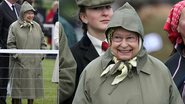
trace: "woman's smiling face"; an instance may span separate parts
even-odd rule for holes
[[[31,10],[24,12],[24,17],[23,15],[24,21],[31,22],[33,21],[34,17],[34,12]]]
[[[129,60],[136,56],[138,53],[140,48],[139,47],[139,39],[138,35],[134,32],[131,32],[126,30],[122,28],[117,28],[113,33],[111,39],[111,50],[114,56],[117,57],[118,60],[122,60],[124,61]]]

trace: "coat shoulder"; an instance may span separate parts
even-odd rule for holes
[[[148,58],[150,62],[161,65],[165,66],[163,62],[155,57],[154,57],[150,55],[147,56],[150,58]]]
[[[146,64],[150,64],[155,70],[156,72],[157,70],[163,73],[168,73],[169,75],[169,70],[165,64],[160,60],[150,55],[149,55],[148,59],[148,63]]]
[[[20,26],[19,22],[17,21],[13,22],[10,26],[10,28],[19,28]]]
[[[39,25],[36,21],[33,21],[33,23],[36,27],[40,27],[40,23]]]
[[[102,56],[98,57],[93,60],[86,66],[84,70],[86,71],[86,74],[89,74],[87,75],[93,78],[95,74],[96,75],[100,74],[100,73],[102,69],[102,57],[100,57]]]

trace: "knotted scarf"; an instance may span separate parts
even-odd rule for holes
[[[28,27],[30,32],[31,31],[32,31],[33,26],[33,22],[28,22],[24,21],[21,25],[20,27],[23,28]]]
[[[109,73],[113,74],[111,73],[115,74],[113,73],[117,71],[122,71],[120,72],[122,73],[116,76],[111,84],[111,85],[115,85],[119,83],[126,78],[128,74],[128,70],[132,69],[132,68],[137,66],[137,60],[136,62],[137,57],[135,57],[132,59],[126,62],[120,61],[116,59],[118,58],[114,57],[113,58],[114,64],[110,64],[101,74],[101,78],[102,77],[107,74]]]
[[[174,45],[179,44],[183,43],[182,42],[182,38],[178,32],[177,29],[179,22],[180,16],[182,11],[185,6],[185,0],[181,1],[174,5],[171,10],[166,22],[163,28],[164,30],[168,32],[168,37],[170,40]]]

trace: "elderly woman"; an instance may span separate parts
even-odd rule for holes
[[[10,86],[11,90],[12,104],[21,104],[21,99],[28,99],[28,104],[33,104],[33,99],[39,98],[43,97],[43,88],[42,69],[41,62],[43,58],[43,54],[13,54],[10,60]],[[44,38],[40,25],[34,21],[33,21],[35,9],[26,1],[22,4],[20,12],[20,18],[16,21],[10,26],[9,35],[8,33],[7,47],[10,49],[46,49],[47,46],[45,41]]]
[[[81,76],[78,88],[73,101],[73,104],[183,104],[181,97],[172,79],[168,69],[162,62],[155,58],[147,54],[145,49],[143,46],[143,27],[139,17],[133,7],[127,3],[122,6],[122,7],[115,11],[106,31],[106,35],[109,42],[110,46],[109,50],[102,56],[94,60],[86,67]]]
[[[166,22],[164,26],[164,30],[168,32],[168,36],[170,40],[174,46],[174,50],[173,51],[170,58],[165,63],[170,70],[171,73],[174,81],[178,88],[180,93],[182,94],[184,103],[185,103],[185,1],[183,0],[181,1],[176,3],[172,8],[170,12]]]

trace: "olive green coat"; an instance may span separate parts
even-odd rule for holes
[[[100,77],[101,74],[113,57],[109,49],[104,55],[96,59],[89,64],[85,69],[81,75],[81,77],[73,102],[73,104],[183,104],[181,97],[172,79],[167,67],[161,62],[157,59],[149,55],[145,54],[141,55],[141,57],[138,57],[137,64],[138,62],[137,70],[134,70],[134,72],[133,76],[129,77],[127,77],[121,82],[117,85],[111,85],[112,82],[116,75],[118,75],[119,74],[112,75],[106,78],[107,77]]]
[[[36,98],[43,97],[43,78],[41,61],[42,61],[44,55],[40,54],[24,54],[16,53],[18,54],[13,54],[10,58],[10,79],[11,97],[14,98],[21,98],[32,99]],[[46,49],[47,46],[45,40],[44,41],[44,36],[40,27],[40,25],[33,21],[32,28],[31,32],[29,27],[22,27],[20,26],[24,23],[21,17],[20,18],[20,19],[16,21],[10,26],[7,43],[7,47],[10,49],[38,49],[38,50],[42,49]],[[29,4],[28,3],[24,3],[21,7],[21,16],[23,16],[23,13],[28,10],[33,10],[33,7]]]
[[[66,104],[66,102],[69,98],[70,97],[71,97],[74,91],[75,87],[76,68],[77,67],[76,62],[69,48],[67,43],[67,39],[62,26],[60,23],[59,28],[59,34],[60,38],[59,43],[60,43],[59,46],[59,98],[60,104]]]

